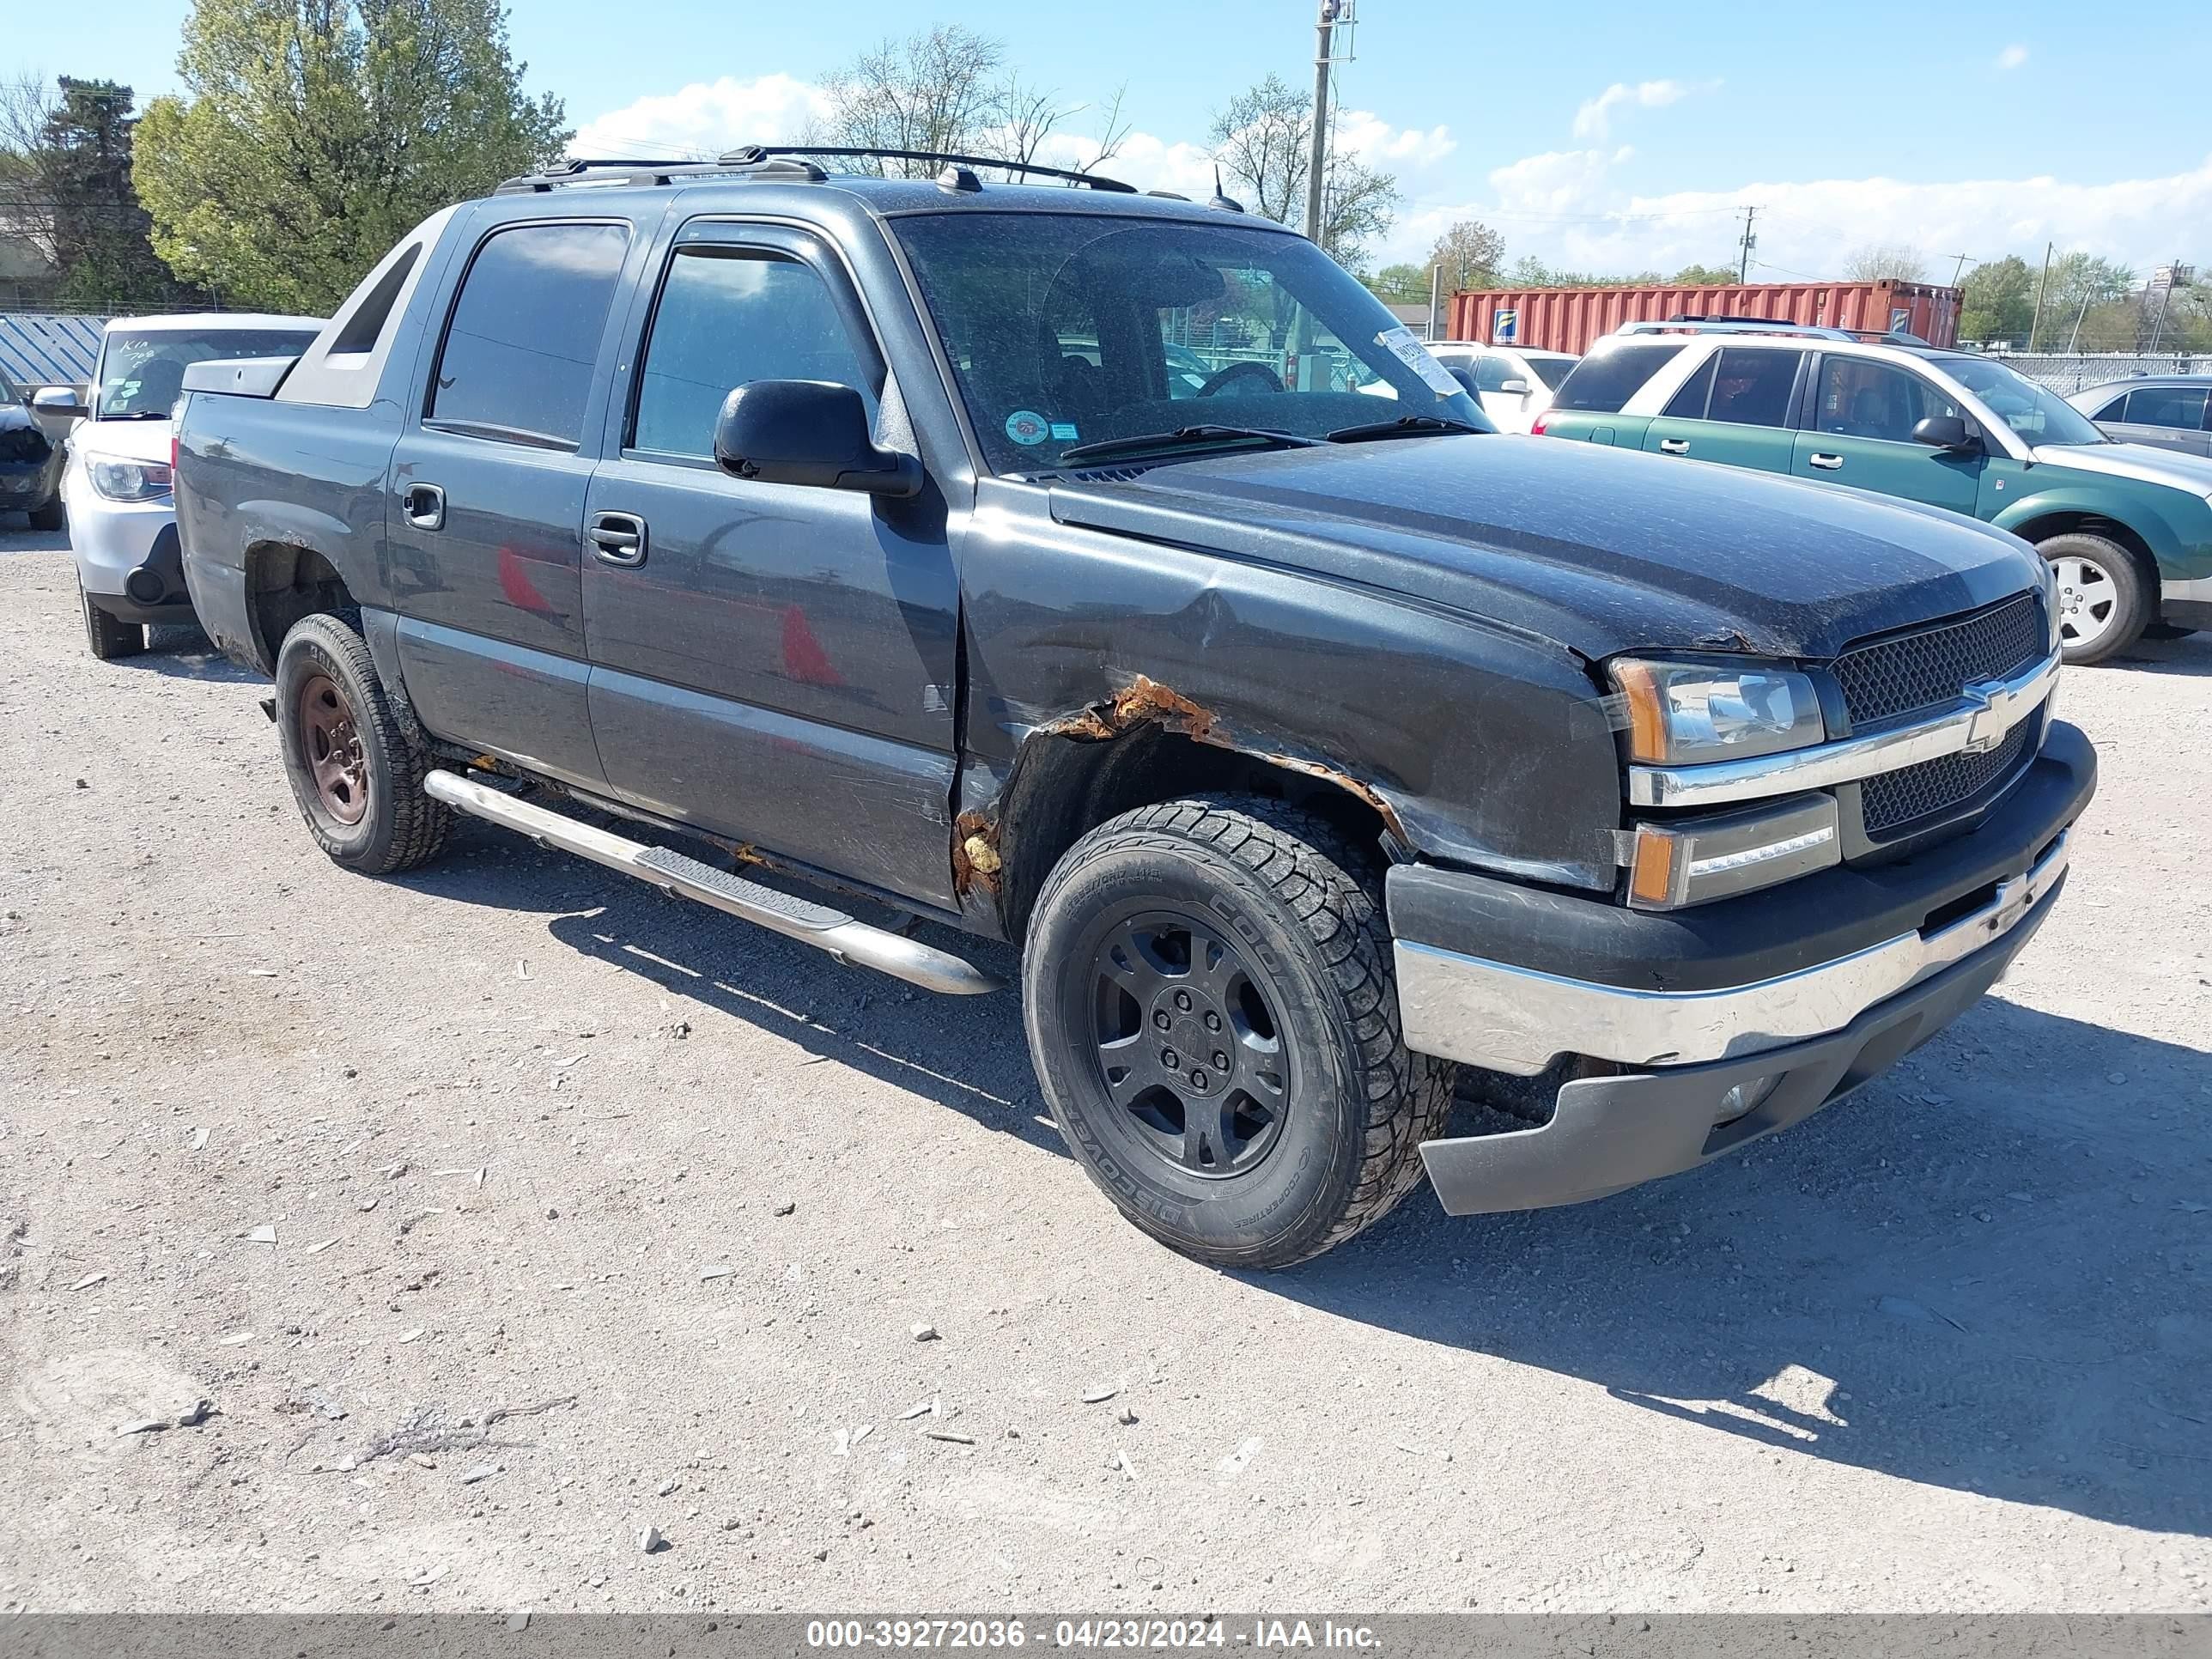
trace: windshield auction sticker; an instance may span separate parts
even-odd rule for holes
[[[1006,434],[1014,442],[1027,447],[1042,443],[1050,434],[1050,425],[1044,416],[1027,410],[1018,410],[1007,416],[1005,424]]]
[[[1376,341],[1417,373],[1425,383],[1441,397],[1450,397],[1462,390],[1459,385],[1407,326],[1400,325],[1377,334]]]

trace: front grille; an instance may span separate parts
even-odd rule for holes
[[[1838,657],[1833,665],[1855,729],[1863,729],[1917,711],[1951,704],[1971,681],[2008,677],[2047,653],[2046,634],[2039,602],[2033,594],[2023,594],[1975,616],[1857,647]]]
[[[2017,724],[1995,748],[1981,754],[1956,753],[1866,779],[1862,787],[1862,821],[1865,831],[1871,838],[1942,811],[1975,796],[2009,774],[2020,764],[2030,738],[2041,726],[2040,716],[2033,715]]]

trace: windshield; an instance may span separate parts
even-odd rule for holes
[[[1313,440],[1392,414],[1442,416],[1486,432],[1493,428],[1471,398],[1361,284],[1303,237],[1235,226],[1099,215],[961,212],[894,221],[958,380],[958,388],[991,466],[1004,472],[1048,470],[1076,447],[1203,426],[1231,426]]]
[[[2099,444],[2109,441],[2091,421],[2058,396],[2000,363],[1969,358],[1943,358],[1940,366],[2029,444],[2066,446]]]
[[[105,337],[94,412],[95,419],[167,419],[181,391],[185,368],[191,363],[210,360],[293,356],[303,352],[319,329],[224,329],[212,326],[204,330],[112,330]]]

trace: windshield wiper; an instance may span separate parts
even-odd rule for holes
[[[1218,424],[1198,424],[1170,430],[1082,443],[1060,453],[1060,463],[1132,456],[1148,453],[1199,447],[1211,447],[1239,441],[1259,441],[1272,447],[1316,447],[1324,440],[1277,430]]]
[[[1334,443],[1348,443],[1378,439],[1443,434],[1483,434],[1486,429],[1457,419],[1426,415],[1408,415],[1388,421],[1353,425],[1328,432],[1325,441]]]
[[[163,420],[170,418],[170,411],[142,410],[121,413],[102,415],[98,418],[106,422]]]

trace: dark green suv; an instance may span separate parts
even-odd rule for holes
[[[2039,548],[2057,574],[2066,661],[2093,663],[2126,648],[2152,626],[2169,634],[2212,626],[2212,459],[2111,441],[2060,396],[1978,355],[1832,330],[1739,324],[1633,324],[1595,346],[1565,382],[1535,432],[1796,476],[1964,513],[2021,536]]]

